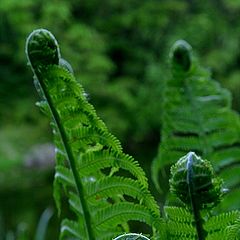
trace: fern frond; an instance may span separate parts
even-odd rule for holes
[[[60,240],[63,240],[70,236],[71,237],[74,239],[82,240],[86,239],[86,235],[83,235],[84,230],[84,226],[80,223],[66,219],[65,218],[62,222],[61,226],[60,235]]]
[[[55,179],[65,185],[74,186],[75,186],[74,177],[70,169],[67,168],[62,166],[57,166],[55,169],[56,173],[55,174]]]
[[[182,222],[191,223],[193,222],[193,217],[191,213],[186,209],[181,207],[171,207],[167,206],[163,208],[167,219],[171,220],[172,221],[176,221],[182,223]]]
[[[194,226],[190,225],[190,224],[174,222],[173,221],[169,221],[167,224],[168,227],[169,239],[182,239],[195,240],[196,238],[195,230]]]
[[[143,205],[156,214],[158,214],[159,210],[160,209],[156,208],[155,201],[152,196],[147,190],[147,189],[142,186],[141,183],[135,180],[129,178],[123,177],[111,176],[109,177],[104,177],[95,182],[88,182],[86,185],[86,194],[87,198],[111,198],[111,196],[116,195],[124,195],[132,197],[133,199],[137,199]]]
[[[108,232],[107,236],[116,237],[116,233],[123,233],[128,230],[127,223],[134,220],[146,223],[151,227],[155,238],[165,231],[163,221],[160,217],[159,207],[149,191],[147,179],[144,172],[136,161],[131,157],[123,153],[119,140],[110,133],[104,123],[98,117],[94,108],[87,100],[83,88],[75,79],[68,67],[61,63],[58,45],[54,37],[47,30],[41,29],[33,32],[28,38],[26,48],[27,56],[35,76],[40,95],[44,103],[39,104],[44,108],[48,107],[52,120],[52,125],[56,146],[57,163],[54,184],[54,194],[58,209],[61,209],[61,195],[60,190],[63,188],[69,202],[70,208],[75,214],[75,221],[67,219],[63,220],[61,230],[61,239],[71,238],[88,240],[101,239],[108,239],[101,234]],[[125,177],[121,173],[127,171],[129,176]]]
[[[143,206],[136,204],[128,202],[129,203],[125,202],[117,204],[113,204],[108,207],[96,212],[94,216],[94,223],[97,229],[110,229],[116,225],[120,224],[124,222],[128,222],[130,220],[137,220],[141,222],[143,222],[157,229],[162,227],[161,226],[161,221],[157,220],[156,222],[156,218],[154,215],[150,210]]]
[[[229,226],[226,230],[227,235],[228,239],[229,240],[238,240],[240,237],[240,217],[238,217],[238,218],[233,225]]]
[[[192,55],[192,51],[189,44],[182,40],[176,42],[173,47],[170,54],[172,77],[165,83],[162,120],[161,139],[158,154],[154,160],[152,166],[152,178],[155,185],[160,192],[168,191],[165,186],[161,186],[159,179],[162,179],[163,183],[167,182],[169,169],[170,165],[176,162],[182,156],[188,152],[193,151],[212,162],[214,168],[223,179],[225,183],[225,187],[232,191],[232,186],[240,183],[234,175],[240,170],[240,147],[240,122],[239,115],[231,109],[231,96],[230,92],[222,88],[219,83],[213,80],[207,70],[203,69]],[[239,208],[239,200],[236,202],[230,202],[226,208],[228,211],[234,204],[235,208]],[[228,168],[230,164],[235,168]]]
[[[140,181],[143,186],[147,186],[147,179],[144,172],[137,162],[130,156],[121,152],[118,152],[106,150],[101,150],[103,151],[91,151],[84,154],[80,157],[78,162],[79,164],[78,168],[82,175],[86,175],[91,174],[97,169],[102,169],[107,168],[112,166],[115,168],[120,168],[127,171],[134,177]]]
[[[224,213],[208,218],[204,223],[204,228],[207,234],[205,239],[208,240],[237,240],[239,235],[239,226],[240,220],[239,222],[240,212],[238,211],[231,211],[233,212]],[[165,207],[164,210],[166,216],[167,222],[168,232],[167,230],[168,235],[168,239],[172,239],[170,240],[176,239],[187,240],[192,239],[192,240],[196,239],[195,230],[195,226],[194,222],[193,217],[190,211],[184,208],[180,207]]]
[[[193,218],[192,214],[188,210],[181,207],[169,207],[169,206],[164,208],[165,216],[166,214],[167,224],[167,229],[168,239],[176,239],[187,240],[187,239],[191,240],[195,239],[196,235],[196,231],[194,226],[193,223]]]
[[[233,212],[224,213],[217,216],[214,216],[209,219],[205,224],[205,228],[209,233],[207,239],[208,240],[219,240],[217,239],[226,240],[235,240],[239,239],[240,233],[239,229],[240,225],[240,220],[239,222],[240,216],[240,212],[238,211],[231,211]]]
[[[213,233],[208,235],[206,239],[207,240],[220,240],[218,239],[225,240],[229,240],[228,236],[227,235],[224,231],[220,232],[213,232]]]
[[[193,228],[192,232],[196,231],[196,239],[202,240],[209,239],[213,240],[218,239],[227,240],[228,236],[227,229],[233,226],[240,215],[240,212],[236,210],[231,212],[219,214],[214,216],[212,216],[211,208],[218,204],[222,196],[222,187],[223,183],[222,180],[215,176],[210,162],[206,160],[203,160],[194,153],[191,152],[179,159],[177,163],[171,167],[170,190],[183,202],[187,209],[185,209],[178,207],[165,207],[165,213],[168,223],[167,225],[169,229],[168,233],[173,235],[173,237],[180,236],[188,237],[188,229],[192,227]],[[179,228],[178,231],[174,232],[174,228]]]
[[[224,231],[222,230],[228,227],[228,226],[233,225],[236,220],[240,215],[239,211],[233,211],[231,212],[224,213],[214,216],[210,217],[206,222],[205,221],[204,228],[210,233],[218,231]]]

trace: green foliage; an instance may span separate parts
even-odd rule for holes
[[[53,131],[57,149],[57,162],[55,178],[55,198],[60,212],[60,186],[64,188],[69,200],[70,207],[76,215],[75,221],[66,219],[62,221],[60,240],[69,237],[76,237],[80,239],[109,239],[128,229],[124,223],[133,220],[144,222],[152,227],[154,235],[161,231],[161,221],[157,204],[149,192],[147,180],[143,171],[131,157],[123,153],[120,143],[114,136],[110,134],[105,125],[97,116],[93,106],[89,104],[81,86],[64,66],[59,65],[60,54],[57,42],[50,32],[42,29],[32,32],[27,41],[26,50],[29,61],[35,76],[35,84],[42,100],[39,104],[46,112],[51,113]],[[128,172],[129,177],[120,176],[122,170]]]
[[[185,156],[178,160],[176,164],[171,167],[171,177],[170,182],[171,190],[184,204],[186,208],[178,207],[165,207],[164,211],[167,219],[167,227],[170,240],[171,239],[193,239],[206,240],[222,239],[226,240],[229,239],[229,229],[235,229],[240,212],[235,210],[235,211],[213,215],[212,214],[211,209],[218,204],[220,199],[222,196],[222,181],[218,178],[214,176],[213,170],[211,164],[207,160],[203,160],[194,153],[190,152]],[[235,236],[237,240],[237,233]]]
[[[199,55],[199,61],[210,69],[214,77],[233,93],[233,108],[239,111],[239,77],[239,39],[240,35],[239,26],[239,17],[240,9],[238,0],[209,1],[202,2],[170,0],[166,1],[152,0],[144,0],[140,1],[132,0],[121,1],[111,0],[103,0],[101,5],[97,0],[54,0],[50,2],[45,0],[1,0],[0,9],[0,69],[1,75],[0,100],[0,135],[1,139],[0,144],[1,167],[12,172],[11,185],[21,190],[26,177],[30,183],[35,181],[34,173],[27,177],[22,175],[22,163],[25,155],[33,145],[51,140],[47,120],[34,109],[36,98],[33,93],[33,87],[29,81],[30,73],[26,68],[26,63],[23,50],[27,34],[40,26],[52,30],[61,41],[63,55],[71,61],[74,71],[75,77],[83,84],[91,102],[108,127],[122,141],[124,150],[137,158],[150,177],[150,160],[156,153],[160,135],[162,107],[162,91],[165,79],[168,75],[168,69],[165,64],[168,54],[169,47],[178,39],[184,39],[188,41]],[[10,183],[8,173],[1,174],[1,196],[9,196],[9,188],[4,187]],[[30,211],[29,204],[25,204],[25,212],[36,211],[35,220],[42,210],[51,199],[51,195],[44,203],[40,197],[36,206],[45,205],[40,211],[37,207]],[[6,229],[16,229],[16,223],[8,218],[6,225]],[[239,197],[233,191],[227,194],[226,198],[235,198],[236,203]],[[34,231],[34,222],[33,218],[26,220]],[[223,210],[229,207],[227,201],[223,201],[221,205]],[[4,206],[5,199],[9,197],[2,197],[0,205]],[[162,204],[166,200],[160,194],[159,200]],[[17,194],[21,203],[24,199],[22,194]],[[17,201],[11,208],[19,208]],[[2,211],[7,212],[6,207],[1,207]],[[229,174],[225,171],[224,180]],[[14,175],[21,175],[17,180]],[[239,176],[236,169],[236,173],[231,175]],[[45,183],[50,186],[51,180]],[[21,217],[16,214],[16,220]]]
[[[223,240],[234,239],[238,240],[238,233],[239,229],[238,228],[239,222],[238,220],[240,215],[239,211],[232,211],[227,213],[223,213],[216,216],[209,216],[206,214],[202,213],[203,217],[202,216],[203,222],[203,228],[206,235],[204,239],[208,240],[215,240],[219,239]],[[166,215],[168,238],[166,239],[174,239],[189,240],[202,239],[204,238],[197,238],[196,227],[191,211],[187,210],[182,207],[165,207],[164,210]]]
[[[238,100],[239,84],[235,77],[239,78],[238,63],[239,53],[238,48],[239,30],[239,20],[238,15],[240,10],[237,4],[231,3],[239,1],[222,1],[218,4],[214,1],[210,1],[200,4],[193,1],[161,1],[155,0],[141,1],[129,0],[122,3],[115,0],[104,0],[102,5],[95,0],[83,1],[69,0],[52,1],[26,0],[20,2],[16,0],[2,0],[0,8],[1,21],[0,54],[1,63],[0,68],[2,74],[1,81],[1,121],[4,121],[6,114],[10,114],[9,109],[3,102],[9,102],[10,106],[14,107],[16,102],[20,102],[15,111],[20,110],[23,98],[29,99],[33,103],[32,87],[28,82],[29,75],[25,67],[25,60],[22,53],[25,38],[31,30],[41,26],[49,29],[62,39],[64,56],[70,60],[75,72],[76,79],[81,79],[87,92],[91,92],[91,100],[111,130],[121,138],[125,146],[129,146],[132,141],[136,142],[143,141],[149,148],[148,154],[155,150],[156,143],[158,139],[157,132],[161,125],[159,119],[161,111],[155,102],[161,101],[161,90],[162,82],[158,81],[153,84],[149,85],[155,79],[151,69],[157,66],[161,66],[161,70],[158,69],[158,76],[164,76],[168,73],[164,67],[169,48],[178,38],[183,38],[190,42],[201,57],[200,61],[209,66],[220,81],[234,92],[234,108],[239,109]],[[175,21],[177,15],[180,21]],[[142,103],[147,103],[143,109]],[[156,139],[153,144],[151,139]],[[14,123],[14,117],[10,115]]]
[[[70,208],[74,214],[74,218],[65,217],[62,221],[60,239],[72,238],[77,239],[110,239],[119,235],[116,239],[148,239],[138,234],[120,235],[129,230],[128,221],[136,221],[143,222],[150,226],[152,239],[180,239],[185,240],[189,239],[208,240],[223,239],[237,239],[240,213],[236,211],[221,214],[213,215],[211,209],[218,204],[222,196],[222,179],[215,177],[210,161],[203,160],[194,153],[190,152],[179,160],[171,169],[172,176],[170,182],[172,192],[177,195],[186,207],[164,207],[164,217],[160,216],[159,207],[149,191],[147,179],[143,170],[133,158],[123,153],[120,142],[110,133],[104,123],[97,115],[94,108],[88,101],[87,96],[82,87],[74,78],[71,67],[66,61],[61,59],[58,43],[52,34],[43,28],[29,34],[26,45],[26,54],[34,75],[34,82],[41,99],[37,104],[52,120],[51,124],[55,138],[56,152],[56,169],[54,185],[54,194],[59,213],[61,215],[61,201],[63,189],[68,201]],[[182,81],[186,71],[191,69],[190,47],[181,40],[173,49],[173,60],[174,77]],[[216,95],[210,99],[214,98],[214,102],[208,103],[211,110],[217,109],[216,100],[222,104],[222,99]],[[209,96],[203,96],[195,94],[200,99],[209,101]],[[196,81],[197,89],[201,93],[202,83]],[[180,149],[177,144],[168,144],[169,149],[173,148]],[[175,103],[168,105],[169,109],[175,110]],[[191,148],[192,144],[188,145],[181,150]],[[216,91],[214,83],[210,91]],[[216,139],[212,138],[215,147]],[[223,93],[219,87],[217,92]],[[173,80],[179,87],[179,82]],[[203,131],[200,125],[199,131]],[[223,143],[219,139],[219,145]],[[214,228],[212,224],[217,224]],[[229,111],[228,104],[226,108]]]
[[[190,151],[194,151],[205,158],[209,159],[212,163],[215,170],[224,180],[224,187],[232,191],[232,195],[224,208],[229,209],[239,208],[239,199],[237,199],[239,192],[236,187],[239,183],[239,179],[235,178],[239,170],[239,155],[240,151],[239,147],[240,139],[240,122],[239,115],[231,109],[231,97],[230,93],[219,85],[216,81],[212,80],[208,71],[199,66],[198,62],[192,55],[191,47],[185,41],[181,40],[176,42],[172,48],[170,55],[171,59],[171,68],[172,76],[167,82],[164,91],[164,98],[162,119],[161,140],[158,154],[152,165],[152,172],[153,180],[158,189],[166,194],[168,190],[162,186],[158,176],[167,178],[162,182],[164,185],[168,178],[168,170],[170,165],[174,163],[184,154]]]

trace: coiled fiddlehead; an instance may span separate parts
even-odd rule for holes
[[[26,50],[28,59],[32,67],[32,69],[36,71],[36,70],[41,71],[42,69],[43,68],[54,64],[59,65],[60,53],[58,45],[58,44],[54,36],[48,31],[44,29],[38,29],[31,33],[28,38],[26,44]]]
[[[213,168],[210,162],[206,160],[203,160],[194,153],[190,152],[179,160],[176,164],[172,166],[171,171],[172,176],[170,180],[171,191],[183,201],[186,205],[190,206],[191,204],[192,198],[196,198],[198,207],[201,209],[207,208],[211,208],[219,203],[222,198],[222,187],[223,181],[219,178],[214,176]]]
[[[192,210],[196,226],[197,234],[199,240],[204,240],[206,236],[206,232],[203,228],[203,220],[200,212],[202,209],[211,208],[219,203],[222,197],[222,187],[223,181],[219,178],[214,176],[213,169],[211,165],[207,160],[203,160],[194,153],[190,152],[180,159],[176,164],[172,166],[171,171],[172,176],[170,180],[170,190],[177,196]]]
[[[173,68],[177,68],[179,70],[181,69],[186,72],[190,69],[191,65],[192,58],[191,54],[192,48],[186,41],[182,40],[178,40],[173,46],[170,52],[170,59],[172,59],[172,66]]]

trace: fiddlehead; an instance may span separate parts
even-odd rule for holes
[[[223,237],[220,239],[228,239],[227,229],[235,227],[235,222],[239,215],[239,211],[235,211],[214,216],[211,216],[211,209],[217,205],[222,200],[223,196],[222,187],[224,182],[220,178],[215,176],[213,169],[209,161],[203,160],[194,153],[190,152],[179,160],[176,164],[171,167],[170,190],[183,202],[187,209],[185,209],[178,207],[166,207],[165,210],[169,223],[168,222],[169,231],[172,236],[190,236],[186,239],[193,239],[197,238],[198,240],[213,239],[219,239],[219,235]],[[194,227],[196,231],[195,236],[193,232]],[[174,228],[180,228],[178,231]]]
[[[194,153],[191,152],[179,159],[179,160],[176,164],[171,167],[170,191],[171,191],[187,205],[191,206],[193,200],[199,209],[211,208],[215,206],[219,203],[222,198],[222,188],[223,180],[215,176],[213,170],[212,166],[209,161],[203,160]]]
[[[178,40],[173,46],[170,53],[170,59],[172,59],[172,68],[176,71],[181,71],[181,70],[185,72],[189,71],[192,63],[192,58],[191,54],[192,48],[186,41],[182,40]]]
[[[44,29],[38,29],[31,33],[28,38],[26,44],[26,51],[28,60],[31,65],[32,69],[35,71],[41,71],[42,69],[43,68],[54,64],[58,65],[59,63],[60,57],[60,53],[59,49],[58,44],[54,36],[48,31]]]

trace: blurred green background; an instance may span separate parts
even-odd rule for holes
[[[233,108],[240,112],[240,66],[240,0],[216,0],[208,1],[186,0],[83,0],[1,0],[0,5],[0,240],[25,240],[34,238],[41,214],[48,207],[53,209],[54,214],[49,223],[46,239],[57,239],[59,228],[52,195],[52,186],[54,166],[52,139],[48,121],[34,105],[38,98],[32,82],[32,74],[27,64],[24,48],[26,38],[31,31],[37,28],[45,28],[51,31],[59,41],[63,58],[67,59],[72,64],[76,77],[83,85],[98,113],[113,133],[122,141],[125,151],[135,157],[149,174],[150,164],[157,151],[160,136],[161,120],[161,92],[163,83],[168,74],[168,54],[170,46],[178,39],[185,39],[192,45],[202,64],[210,69],[214,78],[233,93]]]

